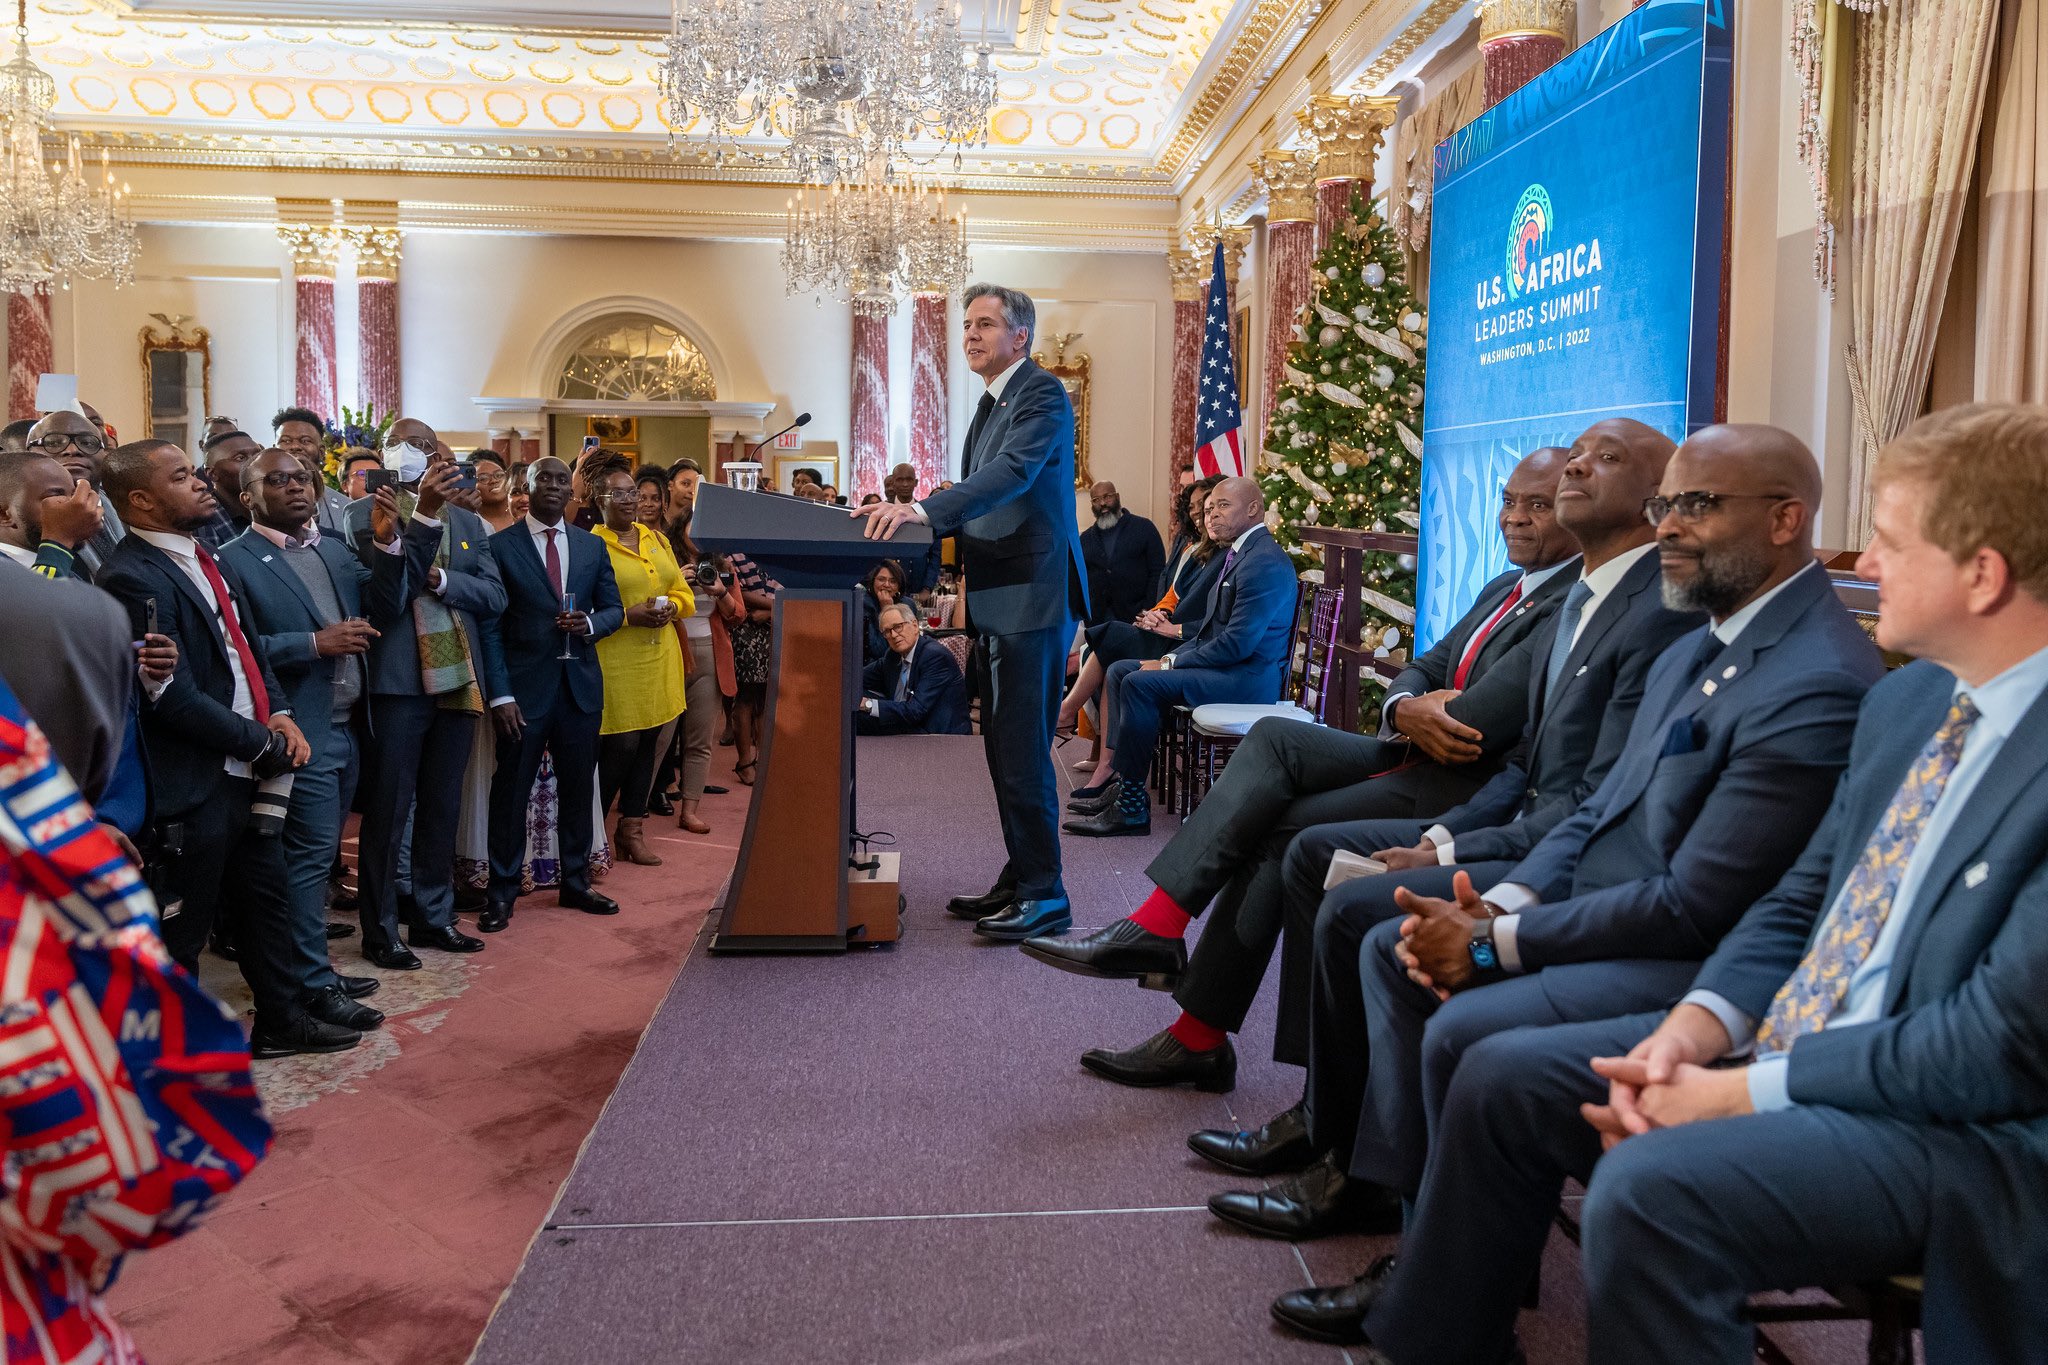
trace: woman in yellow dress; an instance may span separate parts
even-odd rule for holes
[[[653,867],[663,861],[644,844],[643,830],[663,729],[685,710],[685,671],[675,621],[694,614],[695,598],[663,533],[637,521],[638,493],[631,467],[622,461],[592,473],[604,520],[594,531],[606,543],[625,612],[625,625],[597,645],[604,678],[605,697],[599,753],[599,801],[608,813],[617,802],[616,849],[624,860]]]

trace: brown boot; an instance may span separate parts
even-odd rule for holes
[[[663,860],[648,849],[643,838],[643,818],[620,817],[616,823],[615,840],[618,854],[623,860],[640,865],[651,866],[662,865]]]

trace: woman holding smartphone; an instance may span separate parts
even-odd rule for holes
[[[681,646],[674,624],[695,612],[695,597],[665,536],[638,521],[639,494],[632,468],[621,458],[592,464],[590,485],[604,517],[595,532],[606,544],[625,611],[625,626],[597,644],[606,689],[599,752],[599,800],[606,812],[617,802],[618,818],[613,840],[621,858],[650,867],[663,862],[644,843],[643,830],[663,729],[685,711],[686,694]]]

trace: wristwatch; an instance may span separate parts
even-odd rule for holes
[[[1159,661],[1160,665],[1163,670],[1170,671],[1174,668],[1174,657],[1172,653],[1167,653],[1161,657]]]
[[[1494,921],[1491,917],[1475,920],[1471,927],[1468,949],[1474,967],[1483,972],[1500,970],[1500,961],[1494,941]]]

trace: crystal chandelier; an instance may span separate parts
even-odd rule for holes
[[[102,151],[99,184],[90,183],[82,165],[77,137],[71,138],[64,159],[44,165],[45,138],[53,134],[51,114],[56,102],[55,81],[29,58],[25,0],[19,0],[14,56],[0,68],[0,117],[4,146],[0,146],[0,291],[45,293],[53,284],[67,289],[74,279],[111,279],[116,286],[132,283],[138,244],[123,185],[117,188]]]
[[[990,43],[964,35],[958,5],[927,8],[912,0],[672,0],[672,29],[657,76],[672,143],[695,109],[721,159],[747,131],[787,135],[786,160],[801,179],[818,184],[841,183],[875,170],[886,180],[902,162],[928,162],[948,145],[957,150],[985,142],[996,82]]]
[[[922,288],[955,294],[964,287],[969,269],[965,212],[949,209],[943,190],[907,183],[804,189],[789,205],[783,260],[788,293],[813,292],[851,302],[857,316],[885,316],[895,312],[899,296]]]

